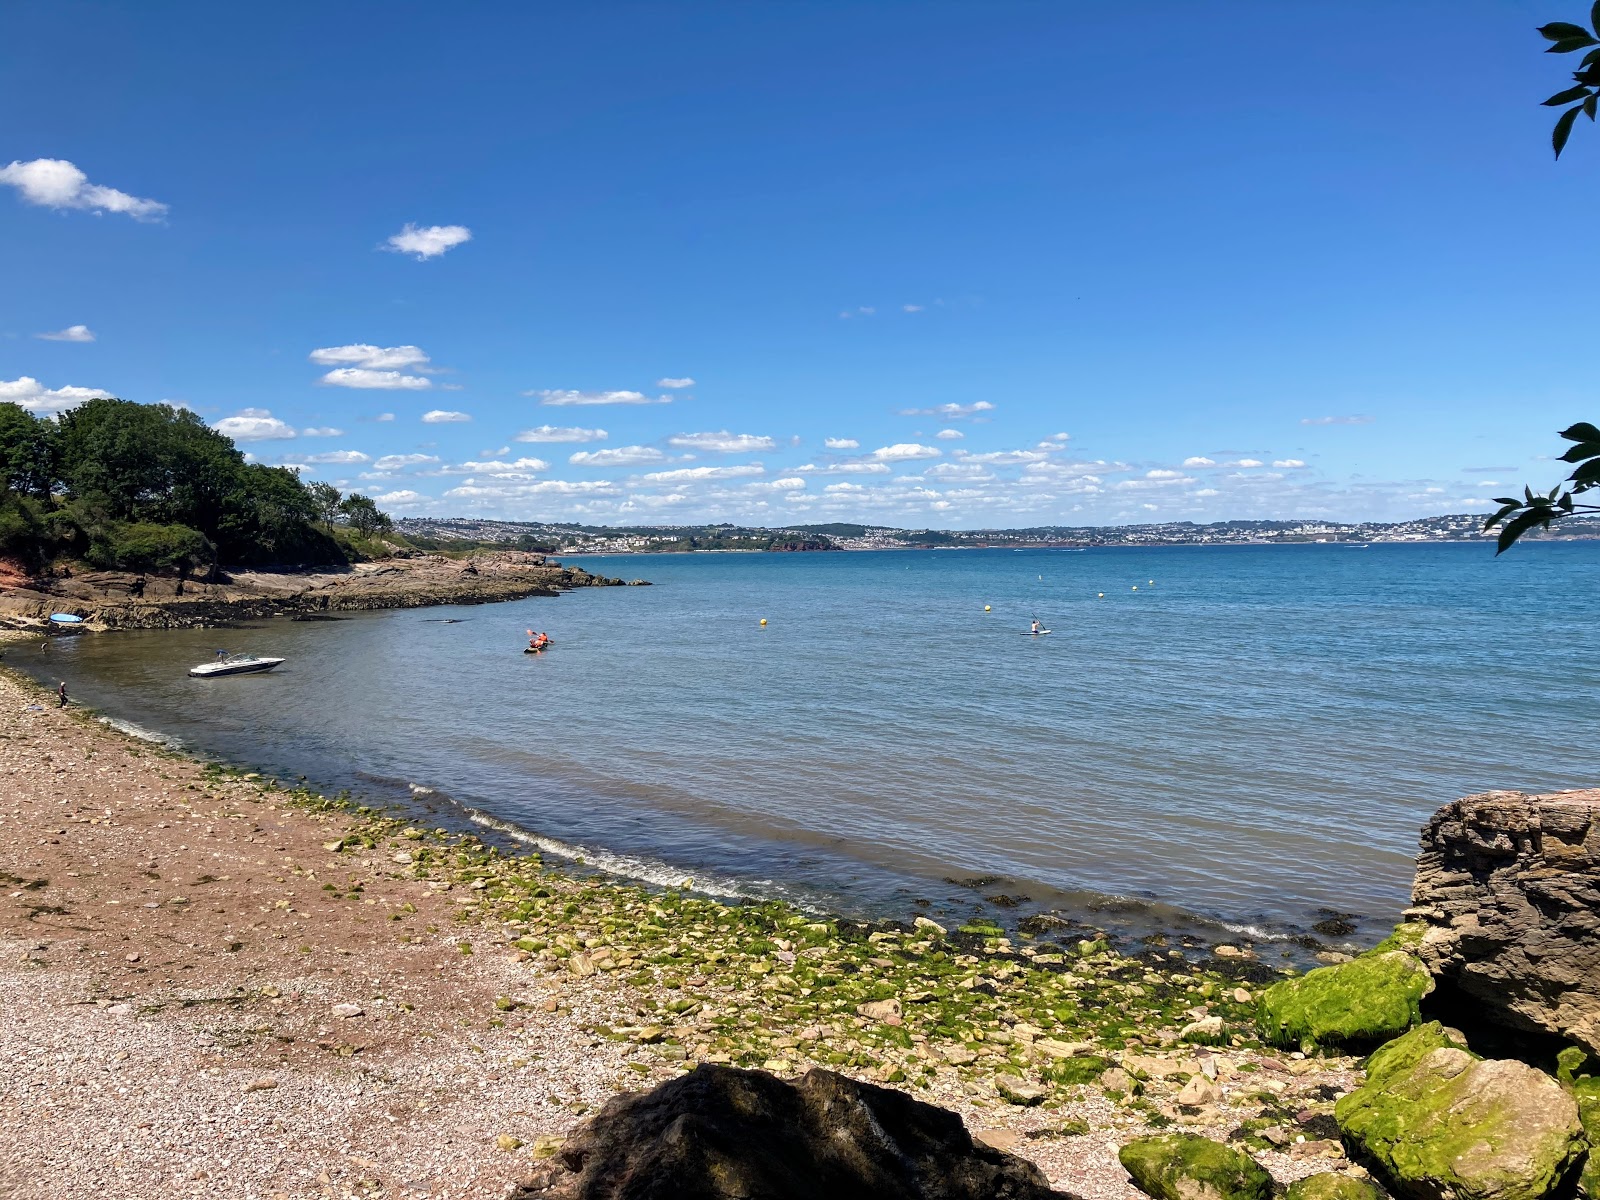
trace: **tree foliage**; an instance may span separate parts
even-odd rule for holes
[[[145,570],[200,568],[218,563],[334,562],[346,556],[328,526],[350,520],[346,501],[332,485],[303,483],[295,470],[248,462],[229,437],[208,426],[196,413],[162,404],[149,405],[97,397],[52,419],[37,417],[14,404],[0,404],[0,547],[36,565],[60,552],[81,556],[93,566]],[[389,528],[389,520],[370,499],[360,498],[359,518],[373,532]]]
[[[1553,22],[1539,28],[1538,32],[1551,43],[1546,52],[1560,54],[1586,51],[1579,67],[1573,74],[1574,85],[1548,98],[1543,104],[1550,107],[1570,105],[1559,117],[1552,131],[1552,142],[1555,155],[1559,159],[1579,114],[1586,115],[1593,123],[1600,103],[1600,0],[1596,0],[1590,11],[1590,28],[1567,22]]]

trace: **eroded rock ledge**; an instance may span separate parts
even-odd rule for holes
[[[1442,808],[1424,829],[1410,916],[1430,926],[1415,949],[1443,988],[1452,988],[1487,1020],[1527,1033],[1551,1034],[1600,1053],[1600,788],[1543,795],[1498,791],[1469,796]]]

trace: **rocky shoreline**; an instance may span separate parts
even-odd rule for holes
[[[308,618],[330,613],[455,604],[479,604],[558,594],[581,587],[637,585],[644,583],[596,576],[580,568],[550,562],[542,555],[500,550],[465,559],[429,554],[358,564],[336,570],[235,570],[211,582],[169,575],[141,575],[122,572],[88,572],[22,581],[0,590],[0,628],[39,629],[52,613],[63,612],[84,617],[84,628],[95,630],[206,627],[281,616]]]
[[[582,874],[399,814],[291,788],[134,741],[7,673],[0,680],[0,1053],[15,1068],[0,1084],[0,1195],[338,1197],[644,1196],[594,1183],[663,1159],[661,1136],[710,1104],[725,1116],[672,1161],[691,1172],[705,1146],[739,1146],[739,1112],[809,1112],[814,1146],[860,1143],[842,1159],[867,1169],[873,1126],[912,1140],[888,1157],[930,1175],[1006,1181],[1007,1196],[1259,1200],[1293,1184],[1292,1200],[1374,1200],[1379,1181],[1399,1195],[1479,1197],[1487,1172],[1507,1200],[1543,1200],[1570,1192],[1584,1159],[1592,1059],[1578,1046],[1547,1070],[1510,1058],[1480,1058],[1461,1031],[1425,1021],[1435,981],[1422,959],[1466,926],[1419,882],[1418,919],[1371,952],[1302,976],[1233,947],[1117,952],[1105,939],[1049,930],[1010,934],[989,922],[859,924],[770,903],[738,903]],[[1498,845],[1498,866],[1552,885],[1543,845],[1577,871],[1571,796],[1552,799],[1560,837]],[[1413,1179],[1396,1169],[1465,1131],[1492,1144],[1487,1167],[1433,1165]],[[1528,799],[1501,795],[1467,813],[1526,811]],[[820,1112],[855,1113],[848,1128],[818,1124]],[[916,1186],[906,1196],[989,1194]],[[1430,829],[1455,846],[1447,809]]]

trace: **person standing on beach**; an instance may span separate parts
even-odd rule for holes
[[[59,708],[65,708],[68,704],[68,690],[66,682],[61,681],[58,688]]]

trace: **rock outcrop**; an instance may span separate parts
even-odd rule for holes
[[[1428,970],[1417,958],[1401,949],[1371,953],[1341,964],[1316,969],[1300,978],[1283,980],[1261,994],[1259,1022],[1266,1038],[1274,1044],[1311,1050],[1324,1047],[1351,1050],[1371,1049],[1399,1035],[1420,1020],[1420,1002],[1434,987]]]
[[[1196,1134],[1174,1133],[1135,1138],[1119,1150],[1119,1161],[1139,1189],[1157,1200],[1270,1200],[1275,1186],[1269,1173],[1244,1152]]]
[[[516,1196],[529,1200],[747,1200],[1066,1200],[1031,1163],[974,1141],[956,1113],[913,1100],[905,1094],[815,1068],[793,1084],[765,1072],[702,1065],[650,1092],[617,1097],[563,1146],[545,1175],[522,1186]]]
[[[1365,1160],[1395,1195],[1425,1200],[1454,1196],[1466,1200],[1540,1200],[1560,1192],[1574,1177],[1587,1150],[1576,1102],[1554,1078],[1515,1060],[1482,1060],[1461,1046],[1436,1022],[1430,1022],[1385,1045],[1368,1059],[1365,1084],[1337,1101],[1334,1114],[1351,1155]]]
[[[1469,1002],[1475,1015],[1520,1031],[1551,1034],[1600,1053],[1600,789],[1541,795],[1494,791],[1464,798],[1441,809],[1423,830],[1411,914],[1430,926],[1415,949],[1445,991]]]

